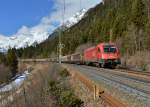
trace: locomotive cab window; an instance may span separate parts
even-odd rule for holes
[[[116,47],[109,45],[105,46],[104,47],[104,52],[107,53],[115,53],[116,51]]]
[[[99,54],[101,51],[99,47],[98,50]]]

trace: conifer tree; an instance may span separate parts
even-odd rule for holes
[[[12,74],[12,76],[15,76],[18,71],[18,62],[16,54],[16,50],[14,47],[13,49],[9,49],[7,55],[7,62]]]
[[[134,24],[138,29],[144,26],[144,20],[143,22],[144,19],[143,15],[144,17],[144,5],[142,1],[143,0],[134,0],[132,6],[132,21]]]

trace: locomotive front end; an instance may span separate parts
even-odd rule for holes
[[[107,66],[105,65],[110,66],[115,66],[119,64],[121,64],[120,57],[120,53],[118,47],[114,44],[103,44],[98,48],[101,48],[101,55],[100,62],[102,66]]]

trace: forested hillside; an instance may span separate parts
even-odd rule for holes
[[[18,63],[16,53],[16,49],[12,48],[14,49],[9,49],[6,55],[5,53],[0,53],[0,84],[8,82],[8,81],[18,73]]]
[[[88,11],[84,17],[79,23],[64,31],[62,31],[62,41],[65,47],[63,49],[63,55],[73,53],[76,49],[79,46],[83,44],[90,43],[96,44],[102,42],[108,42],[110,38],[110,32],[112,32],[112,41],[116,43],[120,48],[122,55],[128,54],[132,55],[136,53],[138,51],[150,50],[150,0],[104,0],[104,2],[99,4],[94,8],[92,8]],[[18,55],[21,57],[27,58],[32,57],[49,57],[52,55],[56,55],[57,51],[58,41],[58,37],[59,33],[56,32],[51,35],[50,35],[49,39],[42,43],[38,45],[38,44],[35,45],[27,48],[18,50]],[[53,38],[50,37],[53,36]]]

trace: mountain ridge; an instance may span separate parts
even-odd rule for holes
[[[21,48],[26,48],[27,46],[31,46],[35,44],[36,43],[40,44],[42,42],[48,39],[51,34],[50,34],[47,32],[33,32],[25,34],[21,31],[20,31],[17,33],[18,34],[11,37],[5,37],[1,35],[0,36],[0,52],[4,52],[8,50],[10,48],[14,48],[14,47],[18,49]],[[80,21],[83,17],[87,10],[86,9],[82,9],[71,17],[67,19],[63,26],[64,27],[65,25],[65,28],[69,28]],[[54,32],[58,29],[62,28],[62,25],[60,26],[55,30],[52,32]],[[24,27],[23,26],[22,30],[28,30],[28,28]]]

